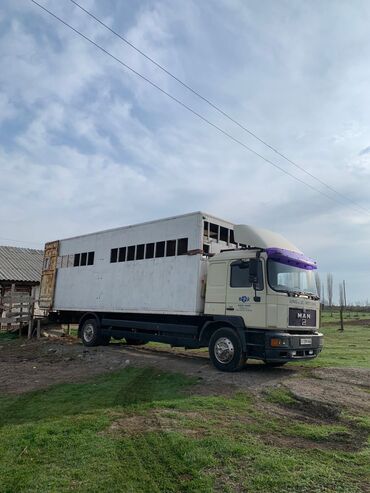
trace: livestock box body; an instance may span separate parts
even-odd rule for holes
[[[227,222],[201,212],[189,214],[93,233],[46,244],[45,253],[49,245],[53,246],[56,258],[55,263],[45,258],[43,277],[54,277],[48,292],[44,299],[44,307],[48,304],[52,311],[132,312],[195,315],[202,313],[204,308],[204,292],[208,260],[207,255],[218,252],[224,248],[233,248],[233,225]]]

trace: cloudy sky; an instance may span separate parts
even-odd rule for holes
[[[370,300],[370,31],[370,4],[365,0],[348,1],[197,0],[105,0],[79,0],[81,4],[138,47],[288,157],[369,211],[365,212],[311,179],[184,89],[67,0],[42,0],[38,1],[138,71],[253,149],[294,175],[334,198],[335,202],[303,185],[239,146],[144,82],[27,0],[2,0],[0,8],[0,243],[40,248],[46,241],[201,209],[236,223],[248,223],[282,232],[307,254],[318,259],[322,273],[333,272],[335,284],[346,278],[350,300]]]

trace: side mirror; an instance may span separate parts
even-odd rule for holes
[[[257,287],[259,283],[260,279],[259,278],[259,259],[255,258],[251,258],[249,262],[249,280],[253,287],[255,292],[254,301],[256,302],[260,302],[261,298],[257,295]]]
[[[259,280],[258,276],[259,272],[259,261],[257,258],[253,258],[249,260],[249,280],[252,285],[254,285],[258,284]]]

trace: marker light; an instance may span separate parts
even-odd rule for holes
[[[283,339],[279,338],[272,338],[270,341],[271,348],[272,347],[276,347],[285,346],[287,343],[287,341]]]

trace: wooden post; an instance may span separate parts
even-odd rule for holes
[[[344,302],[344,306],[346,310],[347,308],[347,304],[346,289],[346,284],[344,279],[343,281],[343,288]]]
[[[32,319],[31,315],[28,319],[28,339],[31,339],[32,335]]]
[[[13,302],[15,290],[15,285],[14,282],[11,286],[9,302],[8,311],[8,316],[11,320],[11,316],[12,310]],[[7,326],[8,331],[10,328],[11,330],[11,321]],[[21,336],[21,330],[19,330],[19,336]]]
[[[41,338],[40,337],[40,328],[41,322],[39,318],[37,320],[37,339]]]
[[[22,319],[23,315],[23,301],[24,300],[20,299],[19,310],[19,333],[20,337],[22,333],[22,329],[23,321]]]
[[[28,318],[28,339],[31,339],[33,330],[34,309],[34,292],[35,291],[31,290],[29,301],[28,310],[29,317]]]
[[[1,285],[0,286],[0,329],[1,327],[1,321],[3,310],[3,294],[2,290],[3,292]]]
[[[344,331],[343,314],[343,307],[341,304],[340,309],[340,331]]]

